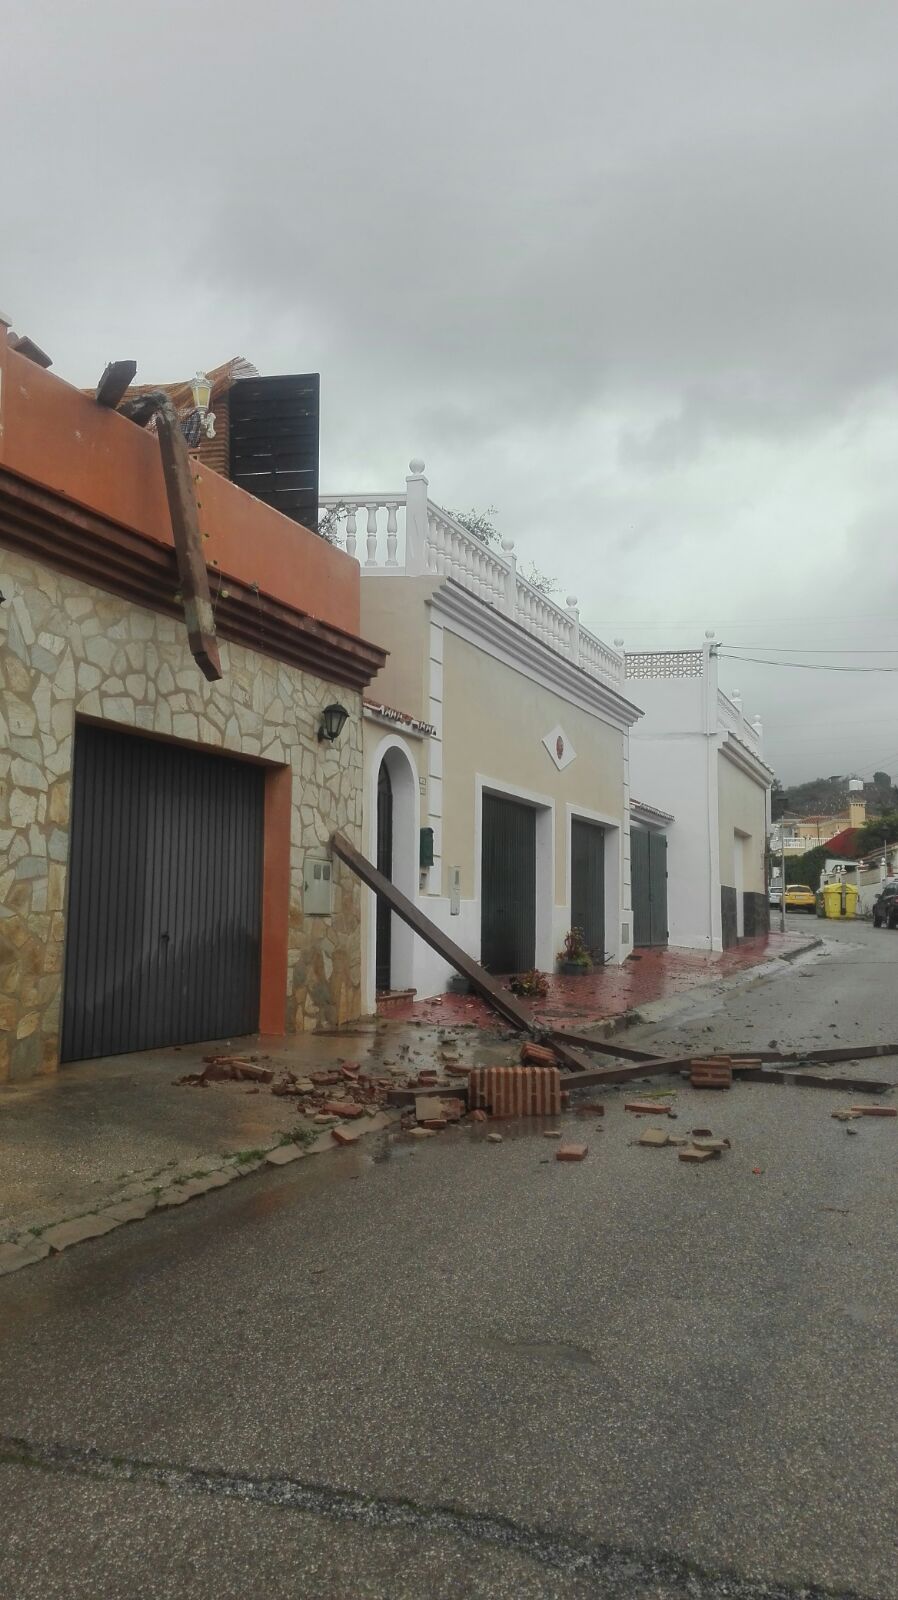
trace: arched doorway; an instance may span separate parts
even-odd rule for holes
[[[380,765],[377,782],[376,865],[379,872],[392,881],[393,871],[393,791],[386,759]],[[391,945],[392,941],[392,914],[387,903],[379,898],[376,907],[375,938],[375,974],[376,992],[382,993],[390,990],[392,969]]]
[[[368,857],[408,899],[417,900],[419,884],[419,792],[417,764],[404,739],[389,733],[372,750],[366,764],[366,840]],[[414,987],[415,936],[410,928],[371,892],[366,895],[365,924],[365,967],[362,996],[367,1010],[374,1010],[377,993],[408,989]]]

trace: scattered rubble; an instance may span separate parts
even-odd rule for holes
[[[588,1153],[588,1145],[579,1143],[561,1144],[556,1152],[556,1160],[570,1162],[584,1160]]]

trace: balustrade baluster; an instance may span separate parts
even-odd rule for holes
[[[377,520],[378,506],[370,503],[367,507],[367,558],[365,563],[366,567],[377,566],[377,547],[378,531]]]
[[[395,568],[399,565],[396,557],[397,549],[397,502],[387,502],[387,558],[386,563],[387,567]]]
[[[356,520],[357,506],[350,503],[347,507],[346,526],[346,550],[349,555],[355,557],[357,550],[357,541]]]

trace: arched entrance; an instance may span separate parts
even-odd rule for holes
[[[377,841],[376,864],[378,871],[392,881],[393,873],[393,792],[386,758],[381,762],[377,783]],[[388,991],[391,987],[391,948],[392,914],[386,902],[378,899],[376,907],[375,946],[375,980],[377,993]]]
[[[415,761],[405,742],[396,735],[387,734],[371,753],[366,785],[367,854],[385,876],[410,899],[416,900],[418,892],[419,862],[418,776]],[[365,926],[366,960],[363,994],[367,1009],[374,1010],[376,994],[414,987],[414,934],[378,897],[368,894]]]

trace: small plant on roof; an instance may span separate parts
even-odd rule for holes
[[[592,957],[581,928],[572,927],[565,936],[562,948],[558,953],[557,958],[561,971],[567,975],[580,975],[592,969]]]
[[[516,996],[523,998],[546,998],[548,994],[548,980],[546,975],[537,969],[533,969],[512,976],[509,981],[509,987]]]

